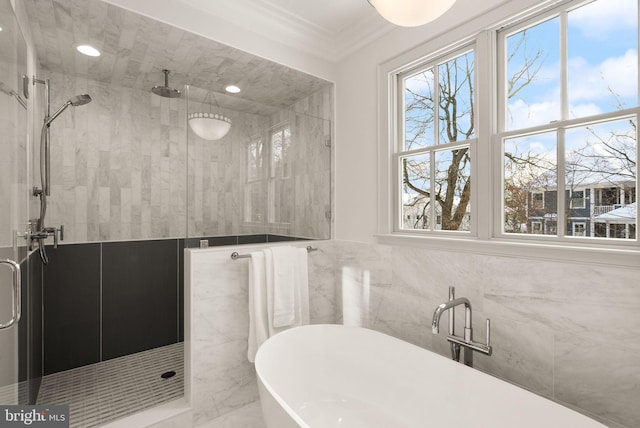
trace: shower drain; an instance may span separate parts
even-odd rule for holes
[[[164,372],[161,376],[161,378],[166,379],[168,379],[176,375],[176,372],[174,371],[166,371],[168,372]]]

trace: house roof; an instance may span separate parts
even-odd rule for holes
[[[629,204],[600,215],[594,217],[594,222],[605,223],[630,224],[635,224],[637,215],[637,202]]]

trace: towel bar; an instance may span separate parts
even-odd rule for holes
[[[242,255],[237,252],[233,252],[231,255],[231,259],[234,260],[236,260],[242,258],[249,258],[251,257],[250,254],[242,254]],[[311,246],[307,246],[306,248],[307,252],[310,252],[317,251],[317,248],[315,248]]]

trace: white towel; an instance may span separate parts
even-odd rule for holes
[[[268,330],[267,303],[267,297],[265,277],[265,258],[263,252],[254,252],[250,254],[251,258],[249,265],[249,319],[248,360],[254,362],[256,353],[258,349],[269,336]]]
[[[273,278],[273,328],[279,328],[293,325],[296,320],[296,312],[298,312],[300,298],[299,293],[299,281],[300,279],[296,273],[299,269],[297,265],[298,261],[296,248],[289,246],[271,248],[273,268],[272,274]]]
[[[249,264],[249,320],[248,360],[254,363],[256,353],[261,345],[267,338],[292,327],[309,324],[310,320],[309,309],[308,268],[307,252],[306,248],[284,247],[274,247],[265,249],[260,252],[251,253],[251,260]],[[280,254],[282,248],[289,248],[290,254]],[[275,322],[275,315],[278,311],[279,321]]]
[[[309,308],[310,304],[309,299],[308,274],[308,251],[304,248],[297,248],[295,252],[297,256],[296,271],[296,281],[299,299],[297,307],[299,323],[296,325],[306,325],[310,323],[310,312]]]

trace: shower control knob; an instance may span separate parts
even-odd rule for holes
[[[54,247],[56,247],[56,249],[59,242],[64,240],[64,225],[60,225],[60,227],[54,231]]]

